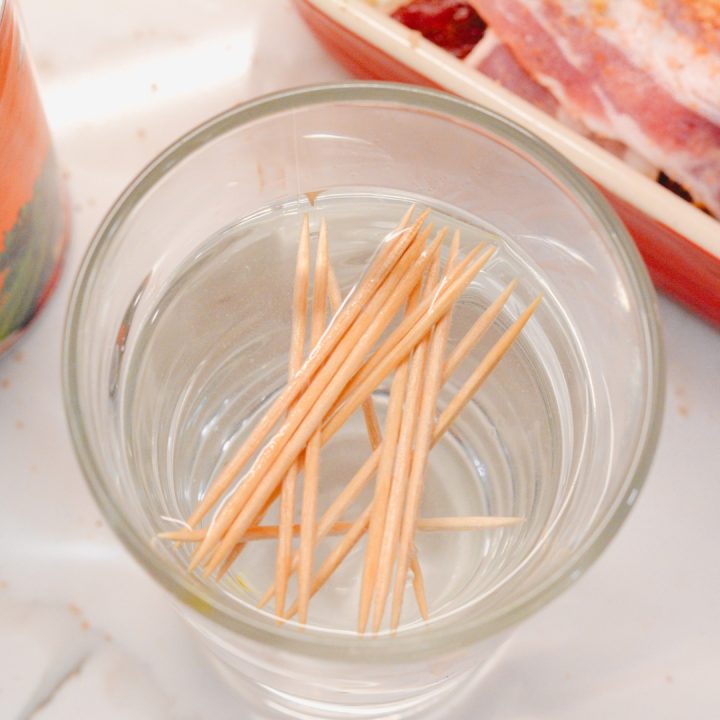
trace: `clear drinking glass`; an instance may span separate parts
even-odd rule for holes
[[[654,296],[644,268],[625,230],[596,190],[552,149],[502,118],[465,101],[424,89],[388,84],[352,83],[282,92],[232,109],[178,140],[133,181],[103,221],[84,260],[72,294],[64,346],[65,400],[74,444],[91,490],[116,533],[147,571],[167,589],[223,674],[267,715],[330,718],[404,717],[423,713],[467,683],[511,627],[575,581],[614,535],[642,486],[656,443],[662,407],[664,372]],[[189,513],[211,478],[282,385],[286,376],[293,269],[301,213],[309,212],[315,230],[321,213],[329,219],[332,263],[346,292],[410,199],[429,206],[437,216],[463,228],[463,250],[489,234],[499,246],[495,258],[471,286],[454,314],[451,341],[456,340],[511,277],[520,277],[518,290],[477,352],[481,354],[539,290],[546,296],[526,331],[431,455],[424,509],[431,514],[516,514],[526,518],[519,526],[491,532],[419,539],[432,613],[428,624],[416,621],[409,599],[399,632],[361,636],[352,631],[363,550],[357,548],[313,603],[308,628],[277,621],[254,606],[273,575],[272,543],[254,543],[222,583],[207,582],[186,571],[187,549],[158,541],[155,535]],[[361,423],[352,421],[322,455],[328,481],[320,501],[326,504],[364,453]],[[469,363],[441,394],[441,407],[473,366]],[[382,415],[387,392],[381,387],[374,397]]]

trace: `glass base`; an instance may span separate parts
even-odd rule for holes
[[[271,687],[253,682],[218,659],[210,655],[211,663],[226,683],[252,706],[260,719],[267,720],[349,720],[403,720],[407,718],[415,718],[429,720],[447,716],[449,706],[460,703],[476,685],[484,670],[483,666],[461,674],[442,679],[434,686],[421,692],[399,699],[389,700],[373,699],[374,692],[368,692],[366,697],[361,693],[348,694],[346,701],[332,702],[322,701],[281,691]]]

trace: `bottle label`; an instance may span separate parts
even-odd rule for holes
[[[37,92],[32,70],[10,2],[0,6],[0,354],[6,349],[29,323],[50,293],[55,284],[67,234],[67,214],[57,168],[52,149],[49,133]]]

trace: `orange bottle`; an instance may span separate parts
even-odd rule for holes
[[[6,350],[27,326],[48,297],[56,283],[69,230],[67,206],[49,133],[37,91],[29,60],[11,2],[0,0],[0,355]]]

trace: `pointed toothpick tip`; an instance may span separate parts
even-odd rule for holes
[[[441,247],[447,234],[447,228],[440,228],[429,245],[425,248],[423,250],[421,257],[426,258],[435,258]]]
[[[190,572],[194,572],[200,566],[204,559],[208,551],[204,547],[204,540],[199,546],[195,548],[192,555],[189,563],[188,568]]]
[[[521,314],[514,323],[517,327],[517,335],[522,330],[527,322],[528,322],[543,299],[543,294],[541,293],[533,299],[533,300]]]
[[[424,222],[429,216],[431,212],[431,208],[425,208],[420,214],[417,219],[416,222]]]
[[[409,223],[413,213],[415,212],[417,206],[416,203],[412,203],[403,216],[400,222],[399,227],[404,229]]]

